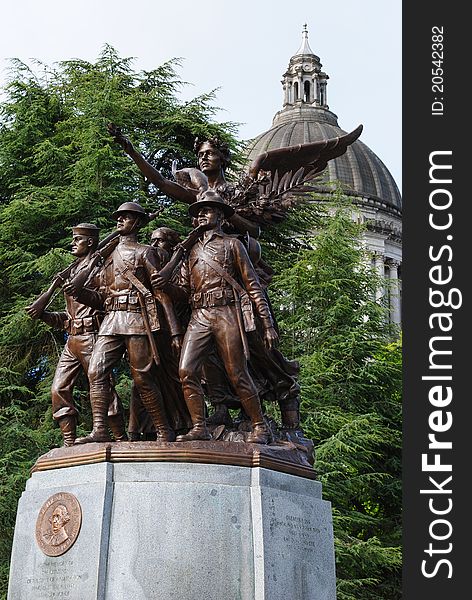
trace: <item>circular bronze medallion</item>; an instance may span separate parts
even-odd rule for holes
[[[43,553],[49,556],[59,556],[67,552],[76,540],[80,531],[82,516],[81,508],[78,500],[74,495],[64,492],[60,492],[50,497],[42,506],[39,512],[36,524],[36,541]]]

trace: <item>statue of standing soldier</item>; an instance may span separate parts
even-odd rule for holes
[[[191,318],[184,337],[179,370],[184,395],[192,420],[193,427],[188,433],[177,437],[178,441],[209,440],[211,436],[206,426],[204,397],[201,382],[203,367],[208,355],[215,347],[223,364],[232,387],[252,425],[252,432],[246,437],[247,442],[266,444],[269,440],[269,432],[265,423],[257,390],[248,371],[249,350],[247,345],[246,332],[255,328],[252,312],[253,306],[264,326],[264,340],[268,348],[272,348],[278,339],[269,307],[252,264],[242,243],[237,238],[223,234],[222,223],[234,214],[234,209],[215,192],[210,190],[203,193],[198,201],[190,205],[189,212],[200,225],[209,228],[192,247],[183,265],[181,283],[177,286],[165,280],[158,273],[153,276],[153,284],[177,298],[183,293],[187,296],[192,308]]]
[[[91,306],[104,308],[106,313],[100,328],[89,368],[89,378],[93,420],[93,428],[90,434],[75,441],[79,444],[110,441],[107,426],[107,409],[110,399],[110,390],[107,384],[111,371],[126,350],[132,377],[142,402],[152,420],[159,441],[175,441],[175,434],[169,423],[161,391],[155,379],[155,367],[160,361],[153,333],[160,328],[150,276],[158,269],[155,254],[149,246],[137,243],[138,230],[149,221],[149,217],[138,203],[126,202],[119,207],[113,215],[117,222],[119,241],[99,272],[100,290],[86,288],[71,290],[80,300]],[[181,337],[180,333],[173,336],[171,344],[175,352],[180,351]]]
[[[81,373],[88,375],[90,361],[97,338],[97,334],[104,316],[102,308],[92,308],[73,298],[70,294],[64,293],[66,304],[66,310],[61,312],[53,312],[37,309],[34,304],[25,309],[31,318],[42,320],[52,327],[64,330],[68,335],[67,341],[57,364],[51,390],[53,417],[59,424],[63,436],[64,446],[71,446],[75,443],[78,412],[73,397],[73,389]],[[69,274],[70,280],[89,267],[90,260],[97,247],[99,239],[99,229],[95,224],[81,223],[72,228],[72,237],[71,252],[76,259]],[[112,385],[112,380],[110,375],[104,383],[108,391],[108,401],[106,408],[108,415],[108,424],[112,431],[116,441],[127,441],[122,404]],[[91,280],[88,285],[94,285]]]
[[[170,352],[172,335],[184,332],[188,319],[188,303],[174,302],[163,293],[155,289],[154,293],[157,297],[159,310],[162,316],[160,330],[154,335],[159,355],[161,359],[156,369],[156,379],[162,393],[167,414],[170,420],[170,424],[175,431],[188,430],[191,426],[191,420],[183,396],[178,372],[179,358],[176,352]],[[132,386],[129,411],[128,434],[131,441],[148,440],[156,440],[156,433],[152,421],[141,400],[134,382]],[[150,245],[154,252],[158,270],[162,269],[169,261],[176,245],[181,242],[179,234],[173,229],[166,227],[159,227],[151,233]],[[162,305],[166,308],[164,313]]]

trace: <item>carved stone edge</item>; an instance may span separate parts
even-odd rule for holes
[[[115,463],[136,462],[172,462],[218,464],[249,467],[259,467],[294,475],[310,479],[316,479],[316,473],[312,468],[266,454],[262,451],[256,448],[250,453],[232,452],[198,448],[171,448],[161,447],[141,449],[120,449],[119,445],[108,445],[91,452],[86,450],[66,456],[50,456],[51,452],[40,457],[32,468],[31,473],[69,467],[107,462]]]

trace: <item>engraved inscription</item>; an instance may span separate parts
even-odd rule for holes
[[[284,543],[284,547],[288,549],[298,549],[309,554],[316,551],[318,535],[320,531],[318,527],[315,527],[310,519],[304,516],[296,516],[288,514],[279,517],[273,502],[268,506],[270,515],[269,524],[270,531],[272,535],[279,535]]]
[[[70,573],[74,570],[74,561],[62,559],[58,559],[53,562],[46,562],[43,567],[42,574],[25,579],[28,587],[29,593],[34,594],[35,600],[48,600],[65,599],[73,597],[75,592],[84,580],[88,579],[88,574],[74,574]]]
[[[288,548],[298,547],[302,549],[306,552],[314,552],[317,545],[315,535],[319,533],[319,529],[314,527],[309,519],[302,517],[297,517],[290,515],[286,515],[284,520],[276,520],[276,525],[282,528],[283,532],[283,539]]]
[[[60,492],[50,497],[43,505],[40,509],[36,524],[36,541],[43,553],[49,556],[59,556],[67,552],[74,543],[79,535],[82,518],[81,508],[79,502],[75,496],[69,493],[64,492]]]

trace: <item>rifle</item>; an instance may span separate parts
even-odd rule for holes
[[[28,307],[35,310],[38,315],[42,314],[46,309],[51,301],[54,293],[58,289],[60,289],[69,277],[71,273],[81,261],[80,259],[76,259],[67,267],[56,275],[48,289],[44,292]],[[119,235],[119,231],[114,231],[99,242],[96,252],[105,247],[110,242]]]
[[[138,292],[138,297],[140,305],[147,336],[150,346],[151,352],[155,365],[159,367],[160,359],[157,348],[152,329],[150,323],[149,316],[145,299],[142,293]]]
[[[116,247],[119,241],[118,237],[120,233],[116,231],[106,244],[104,244],[93,253],[90,260],[87,265],[87,267],[77,273],[70,282],[74,287],[75,290],[74,297],[78,295],[98,263],[103,262],[113,251]]]
[[[52,299],[54,292],[62,287],[69,278],[76,266],[81,262],[80,259],[76,259],[67,267],[56,275],[48,289],[39,296],[28,308],[33,310],[40,316],[47,308]],[[119,231],[113,231],[102,240],[100,241],[89,265],[93,262],[92,266],[79,273],[73,281],[79,290],[85,283],[88,277],[98,262],[100,258],[106,258],[117,244],[112,244],[110,252],[105,251],[105,247],[116,238],[119,236]],[[148,214],[151,221],[156,218],[163,209]]]
[[[185,253],[189,252],[189,251],[202,234],[212,226],[207,225],[200,225],[190,232],[190,234],[184,240],[176,245],[176,249],[168,263],[158,272],[159,277],[168,282],[169,282],[174,272],[180,263]]]

